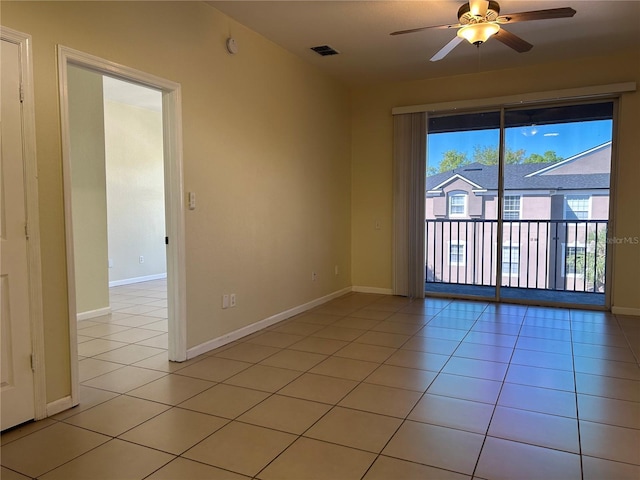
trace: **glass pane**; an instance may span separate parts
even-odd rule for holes
[[[503,213],[503,264],[500,294],[502,298],[541,298],[545,300],[572,303],[604,304],[606,237],[608,219],[611,158],[613,105],[610,101],[592,104],[544,108],[512,110],[505,112],[505,153]],[[514,247],[518,252],[518,270],[514,271],[512,264]],[[504,258],[510,252],[510,263]],[[519,203],[516,217],[516,196]]]
[[[428,125],[427,149],[426,238],[426,291],[491,297],[495,296],[496,272],[498,265],[496,255],[498,159],[500,112],[482,112],[470,114],[430,117]]]

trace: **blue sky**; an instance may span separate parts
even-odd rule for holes
[[[527,156],[533,153],[543,154],[549,150],[555,151],[560,157],[567,158],[604,143],[610,141],[612,136],[612,120],[599,120],[595,121],[568,123],[562,123],[529,127],[514,127],[506,130],[505,142],[507,147],[513,150],[524,149]],[[467,153],[467,158],[472,162],[474,146],[497,146],[499,142],[499,133],[498,129],[434,134],[428,136],[428,159],[429,167],[437,167],[445,151],[454,150]]]

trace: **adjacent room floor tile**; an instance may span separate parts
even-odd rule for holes
[[[162,353],[162,349],[141,345],[130,344],[123,347],[112,350],[93,357],[95,359],[119,363],[128,365]]]
[[[83,382],[90,379],[118,369],[123,368],[122,364],[91,358],[86,358],[78,362],[78,371],[79,381]]]
[[[124,366],[123,368],[113,371],[84,382],[84,385],[111,391],[118,393],[124,393],[139,387],[145,384],[153,381],[166,375],[166,373],[132,366]]]
[[[126,346],[127,344],[122,342],[118,342],[99,338],[85,342],[78,345],[78,355],[85,357],[91,357],[118,348]]]

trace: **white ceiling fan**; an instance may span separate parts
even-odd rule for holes
[[[573,17],[576,12],[573,8],[568,7],[548,9],[500,15],[500,7],[497,1],[489,0],[470,0],[458,9],[458,19],[459,23],[455,24],[429,26],[393,32],[389,35],[398,35],[418,32],[430,29],[443,29],[458,28],[457,35],[434,55],[430,60],[435,61],[441,60],[465,39],[471,43],[478,46],[485,42],[492,37],[520,53],[529,51],[533,45],[504,29],[502,25],[518,22]]]

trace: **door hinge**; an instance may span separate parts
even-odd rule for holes
[[[23,103],[24,101],[24,88],[22,83],[20,83],[19,89],[19,93],[20,103]]]
[[[25,223],[24,229],[25,231],[25,236],[28,241],[29,239],[29,232],[28,223]]]
[[[165,237],[165,245],[168,245],[169,243],[169,238],[167,237]]]
[[[31,369],[35,372],[35,363],[34,356],[32,353],[30,356]]]

